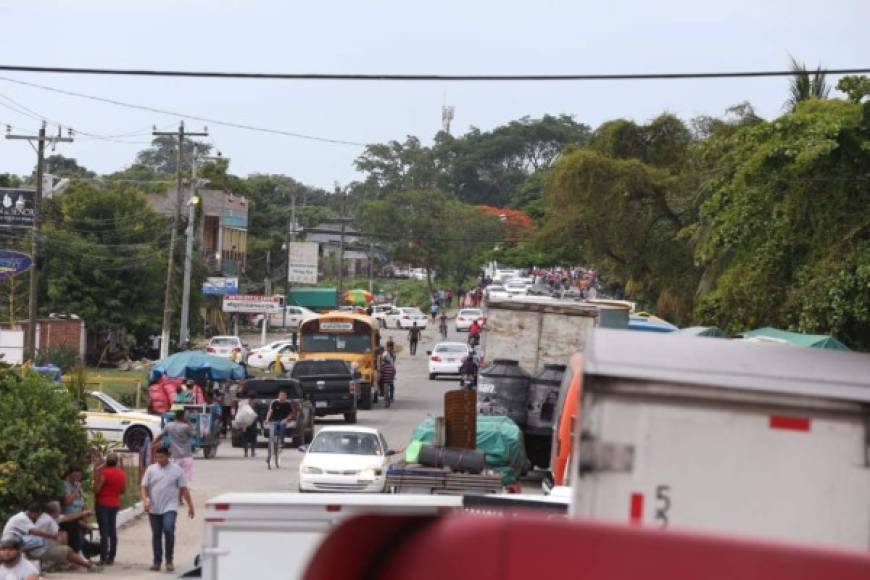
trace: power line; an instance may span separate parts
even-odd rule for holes
[[[623,80],[662,80],[775,77],[794,76],[796,71],[790,70],[728,71],[707,72],[659,73],[537,74],[477,74],[467,75],[445,74],[398,74],[314,73],[268,73],[143,69],[94,68],[86,67],[56,67],[17,65],[0,65],[0,70],[16,72],[125,76],[207,78],[258,80],[359,81],[519,81],[523,82],[560,81]],[[870,68],[830,68],[817,71],[823,74],[839,75],[844,74],[870,74]]]
[[[0,76],[0,80],[71,96],[112,104],[118,106],[188,119],[200,121],[214,125],[285,136],[326,143],[359,147],[366,147],[365,143],[321,137],[312,135],[227,121],[206,117],[176,112],[149,106],[136,104],[57,88]]]

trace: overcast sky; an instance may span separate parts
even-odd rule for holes
[[[290,2],[246,0],[55,0],[0,0],[0,62],[19,65],[217,70],[256,72],[508,74],[731,71],[787,68],[790,54],[809,64],[841,68],[870,66],[870,3],[863,0],[735,0],[712,2],[702,0],[516,1],[400,1]],[[487,130],[525,115],[568,114],[593,127],[609,118],[626,117],[642,122],[666,110],[687,118],[701,114],[720,115],[728,106],[748,99],[765,118],[779,114],[788,91],[785,78],[689,81],[518,83],[413,83],[261,81],[108,77],[0,72],[0,76],[186,114],[354,142],[381,142],[414,134],[427,143],[439,128],[441,104],[455,105],[454,135],[474,126]],[[151,125],[170,130],[177,126],[180,116],[139,111],[0,81],[0,122],[30,133],[38,129],[38,120],[9,109],[9,98],[44,117],[96,135],[127,135],[119,143],[80,136],[74,143],[59,145],[57,151],[102,174],[132,164],[137,151],[147,146]],[[209,125],[212,143],[230,158],[233,173],[283,173],[309,184],[330,188],[357,178],[352,163],[362,148]],[[0,140],[0,172],[30,173],[36,155],[24,142]],[[187,121],[189,129],[200,130],[202,121]]]

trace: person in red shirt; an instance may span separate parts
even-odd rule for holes
[[[120,497],[126,489],[126,473],[117,466],[119,460],[115,454],[108,454],[105,464],[96,469],[95,494],[95,508],[100,534],[100,563],[106,565],[113,565],[117,550],[117,514],[120,508]]]

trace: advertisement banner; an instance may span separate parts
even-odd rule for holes
[[[15,276],[28,270],[32,267],[33,263],[31,256],[23,253],[14,251],[0,250],[0,281]]]
[[[239,293],[238,277],[208,277],[203,284],[202,291],[204,295],[238,295]]]
[[[233,296],[224,296],[222,303],[222,312],[253,313],[279,312],[281,309],[281,296],[240,295]]]
[[[288,282],[305,283],[317,283],[318,273],[318,267],[319,245],[317,242],[290,242],[288,252]]]
[[[34,202],[35,191],[31,189],[13,188],[0,188],[0,225],[6,226],[33,227],[34,211],[33,201]]]

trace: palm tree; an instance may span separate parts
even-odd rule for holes
[[[791,68],[793,72],[793,76],[790,82],[790,96],[785,104],[785,108],[794,110],[798,103],[814,98],[817,99],[827,99],[831,88],[826,81],[826,75],[820,66],[813,72],[808,71],[804,63],[800,63],[793,57],[791,57]]]

